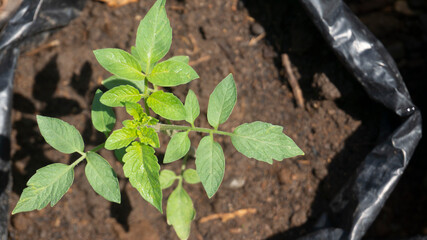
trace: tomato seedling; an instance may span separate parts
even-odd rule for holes
[[[141,20],[137,33],[135,47],[131,47],[131,53],[118,49],[111,48],[95,50],[94,54],[99,63],[113,75],[102,83],[109,90],[104,93],[100,90],[96,91],[92,104],[91,120],[95,128],[106,135],[106,142],[86,152],[82,137],[75,127],[59,119],[42,116],[37,116],[37,122],[41,133],[47,143],[57,150],[66,154],[77,153],[81,156],[71,164],[54,163],[40,169],[30,178],[12,214],[41,209],[49,204],[53,206],[60,200],[70,187],[74,179],[74,167],[86,159],[85,174],[94,191],[109,201],[117,203],[121,201],[119,184],[116,174],[107,161],[96,152],[103,148],[114,151],[123,164],[124,175],[143,198],[162,213],[162,190],[171,187],[177,179],[178,183],[168,198],[166,212],[168,224],[172,225],[180,239],[188,239],[190,232],[191,223],[195,216],[195,211],[192,200],[184,188],[183,183],[194,184],[201,182],[209,198],[216,193],[223,179],[225,167],[225,158],[221,145],[215,141],[214,135],[224,135],[229,137],[236,150],[249,158],[269,163],[304,154],[294,141],[283,133],[283,127],[257,121],[240,125],[232,132],[220,131],[219,126],[227,121],[236,103],[237,97],[236,83],[230,73],[215,88],[209,98],[207,113],[207,119],[211,128],[195,127],[195,121],[201,112],[196,94],[190,89],[183,104],[174,94],[162,91],[158,87],[172,87],[188,83],[200,77],[191,66],[187,56],[177,56],[161,61],[170,49],[172,38],[172,31],[165,9],[165,0],[157,0],[145,17]],[[169,163],[182,159],[182,168],[178,174],[170,170],[161,170],[154,150],[160,146],[158,132],[172,133],[162,163]],[[207,134],[199,143],[195,153],[196,170],[187,168],[187,161],[191,144],[189,136],[193,131]],[[122,122],[123,127],[113,131],[116,119],[113,107],[123,107],[132,118]],[[150,110],[167,121],[163,123],[150,114]],[[188,125],[175,125],[170,121],[186,121]]]

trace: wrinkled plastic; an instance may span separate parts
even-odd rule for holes
[[[422,135],[422,124],[421,113],[412,102],[411,98],[394,61],[384,47],[341,0],[300,0],[318,29],[342,62],[356,78],[371,98],[399,116],[402,122],[385,140],[379,144],[369,153],[355,172],[354,177],[350,179],[330,203],[328,211],[321,216],[316,225],[317,230],[299,239],[327,239],[331,240],[340,239],[346,239],[357,240],[362,238],[379,213],[385,202],[390,195],[406,168]]]
[[[84,5],[85,0],[24,0],[18,9],[10,19],[0,34],[0,240],[7,240],[7,231],[9,211],[8,206],[8,194],[10,191],[12,182],[10,172],[11,167],[10,158],[11,107],[12,109],[13,81],[15,68],[18,56],[20,51],[19,46],[23,44],[36,44],[41,40],[50,32],[66,25],[81,12]]]

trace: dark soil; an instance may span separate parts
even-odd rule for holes
[[[370,100],[352,76],[343,68],[319,34],[297,1],[284,1],[168,0],[167,9],[173,30],[173,44],[167,57],[186,54],[201,77],[188,85],[170,89],[183,100],[189,88],[198,94],[202,112],[195,125],[207,127],[206,111],[209,95],[217,84],[230,72],[234,74],[238,91],[238,100],[234,112],[222,128],[228,131],[243,123],[259,120],[283,126],[286,134],[293,138],[307,155],[270,165],[244,157],[233,148],[228,138],[216,137],[224,149],[227,163],[225,177],[220,189],[212,199],[208,198],[200,185],[185,186],[194,202],[197,213],[189,239],[291,239],[306,232],[311,224],[326,208],[331,199],[344,184],[364,157],[376,143],[380,132],[380,120],[386,113]],[[48,38],[45,43],[58,41],[59,45],[36,52],[28,51],[19,58],[15,79],[12,148],[14,186],[9,206],[14,207],[27,181],[38,168],[54,162],[69,163],[77,158],[57,152],[45,143],[38,130],[35,119],[36,114],[58,117],[72,124],[82,133],[88,148],[102,142],[105,138],[93,128],[90,119],[90,104],[95,91],[109,74],[97,63],[92,53],[94,49],[113,47],[129,50],[134,43],[137,25],[154,1],[143,0],[118,8],[111,8],[104,4],[89,0],[81,16]],[[124,178],[121,165],[110,151],[100,151],[120,176],[122,195],[122,205],[108,202],[94,192],[85,178],[83,164],[76,167],[74,185],[55,207],[11,216],[9,239],[177,239],[172,228],[167,225],[165,217],[143,200]],[[350,1],[351,6],[382,40],[396,59],[418,106],[425,90],[426,62],[427,17],[425,4],[420,7],[419,14],[409,16],[396,10],[394,1],[379,1]],[[404,237],[427,233],[426,211],[427,195],[426,161],[422,159],[425,148],[417,152],[401,182],[368,234],[371,237]],[[297,107],[280,59],[283,52],[288,54],[300,83],[306,103],[303,109]],[[224,222],[220,220],[200,222],[201,218],[217,213],[224,213],[254,207],[258,212]],[[167,143],[165,135],[157,155],[161,161]],[[196,146],[203,135],[192,134],[192,144]],[[177,170],[181,163],[173,163],[161,167]],[[384,15],[389,18],[382,26],[375,18]],[[253,44],[256,37],[265,32],[266,36]],[[118,110],[118,119],[124,119],[126,114]],[[165,201],[171,189],[164,191]],[[379,3],[372,7],[369,2]]]

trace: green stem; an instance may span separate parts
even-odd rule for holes
[[[75,151],[81,155],[85,155],[85,153],[80,151]]]
[[[86,154],[84,152],[83,155],[71,164],[70,166],[74,167],[73,168],[82,161],[86,158]]]
[[[179,180],[178,184],[176,188],[182,188],[182,185],[183,179],[181,175],[178,180]]]
[[[90,150],[90,152],[96,152],[103,148],[104,148],[105,144],[104,142],[103,144],[101,144]]]
[[[146,116],[150,116],[150,112],[146,99],[144,99],[144,104],[145,108],[144,106],[145,113],[148,115]]]
[[[189,156],[188,152],[183,159],[181,167],[181,174],[182,176],[183,172],[186,168],[187,161]]]
[[[69,166],[72,166],[74,169],[74,167],[85,159],[87,155],[86,154],[86,153],[78,151],[79,154],[81,154],[81,157],[80,157]],[[90,150],[88,151],[91,152],[96,152],[103,148],[104,148],[105,144],[104,142],[103,144],[101,144],[97,146]]]
[[[193,131],[206,133],[211,134],[216,134],[229,136],[233,136],[234,134],[229,132],[221,131],[220,130],[212,129],[197,127],[189,126],[177,125],[159,124],[154,125],[156,126],[152,126],[158,131],[174,130],[181,131]]]

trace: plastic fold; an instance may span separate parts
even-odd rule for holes
[[[345,239],[357,240],[362,238],[377,216],[404,172],[422,136],[422,122],[421,113],[413,103],[396,65],[394,61],[383,45],[351,11],[348,6],[340,0],[300,0],[312,20],[322,35],[341,61],[355,77],[370,97],[372,99],[390,110],[400,118],[401,124],[382,142],[377,145],[366,157],[356,171],[354,175],[344,186],[330,204],[328,209],[319,220],[313,233],[299,239],[328,239],[332,240]]]

